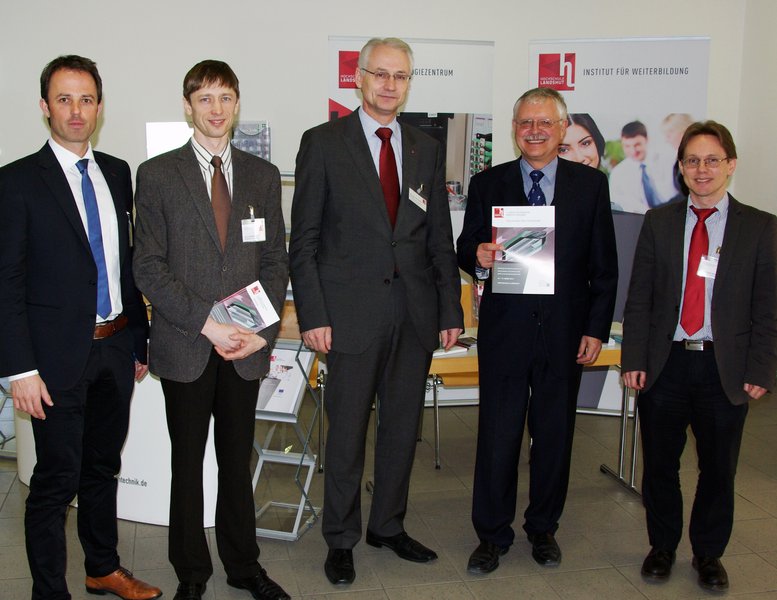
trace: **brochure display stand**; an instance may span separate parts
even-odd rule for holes
[[[15,451],[9,448],[6,448],[6,444],[14,439],[15,437],[14,433],[6,433],[2,431],[3,423],[4,422],[0,421],[0,457],[15,457]],[[1,416],[6,407],[7,402],[11,399],[10,390],[9,392],[10,386],[6,378],[5,379],[0,380],[0,416]],[[13,408],[10,413],[13,417]],[[12,427],[12,418],[9,422]]]
[[[321,508],[313,506],[308,494],[317,459],[310,447],[311,438],[321,407],[317,391],[309,383],[310,371],[314,364],[315,353],[306,350],[300,340],[279,340],[272,351],[270,372],[262,382],[256,408],[255,419],[272,422],[262,444],[255,442],[254,447],[258,455],[258,460],[253,477],[253,488],[255,492],[264,467],[268,464],[296,466],[294,481],[300,493],[299,503],[290,503],[270,500],[257,509],[256,516],[258,522],[274,508],[293,513],[293,524],[290,530],[256,527],[256,536],[295,541],[314,524],[321,514]],[[270,449],[278,424],[290,424],[301,446],[300,452]],[[309,426],[302,422],[299,413],[304,400],[309,395],[315,404]]]

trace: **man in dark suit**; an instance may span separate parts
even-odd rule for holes
[[[78,495],[78,533],[85,554],[86,590],[135,600],[157,598],[161,591],[138,580],[122,567],[117,552],[116,494],[121,450],[127,433],[133,381],[146,375],[148,325],[144,305],[132,279],[129,231],[132,197],[130,170],[125,161],[92,150],[90,142],[102,108],[102,83],[94,61],[70,54],[49,62],[41,76],[41,108],[50,125],[51,137],[39,152],[0,168],[0,375],[10,376],[15,409],[31,415],[37,460],[31,480],[25,515],[26,546],[33,582],[32,599],[70,599],[66,582],[65,516],[69,503]]]
[[[324,571],[333,584],[351,583],[355,577],[352,549],[362,537],[360,494],[369,411],[377,392],[379,407],[372,505],[366,538],[368,545],[389,547],[401,558],[418,562],[433,561],[438,555],[407,535],[404,528],[409,482],[429,365],[440,338],[447,349],[454,344],[463,328],[459,276],[452,244],[451,225],[444,183],[444,151],[438,143],[418,130],[398,123],[395,117],[407,94],[412,72],[412,50],[398,38],[371,39],[361,51],[355,77],[363,97],[362,107],[349,116],[306,131],[301,141],[297,162],[290,249],[293,290],[303,339],[310,348],[327,354],[327,412],[329,419],[323,524],[323,534],[329,547]]]
[[[738,202],[725,190],[736,167],[736,146],[727,128],[713,121],[692,124],[684,133],[677,155],[688,201],[648,211],[640,233],[625,311],[622,365],[624,384],[640,392],[638,403],[642,437],[644,467],[642,489],[651,549],[643,564],[641,574],[652,581],[668,579],[682,533],[683,508],[678,471],[689,424],[696,439],[699,473],[689,530],[694,566],[701,587],[718,591],[728,588],[728,576],[720,560],[731,534],[734,509],[734,480],[749,399],[758,399],[774,386],[777,369],[777,217]]]
[[[591,167],[557,158],[557,149],[564,137],[568,113],[562,97],[553,90],[542,88],[527,91],[514,105],[513,131],[522,157],[476,175],[471,181],[463,229],[457,243],[459,266],[475,278],[486,280],[480,310],[478,340],[480,384],[479,430],[473,496],[472,520],[480,543],[469,559],[468,572],[481,574],[493,571],[514,540],[513,522],[516,508],[518,460],[526,418],[531,439],[529,505],[526,510],[524,529],[533,548],[532,555],[540,565],[558,565],[562,555],[554,536],[567,494],[577,395],[583,366],[595,361],[609,333],[617,287],[617,253],[606,176]],[[555,286],[553,295],[493,293],[491,279],[495,251],[504,249],[502,245],[492,243],[492,206],[529,205],[547,204],[555,207]]]
[[[134,270],[138,285],[152,304],[150,370],[161,378],[171,444],[172,474],[169,543],[169,556],[180,582],[175,599],[200,599],[213,569],[203,526],[202,464],[211,416],[214,420],[215,450],[219,468],[216,519],[217,546],[230,586],[249,590],[256,600],[289,598],[257,562],[260,551],[256,542],[253,491],[249,466],[254,438],[255,410],[261,377],[268,373],[270,351],[278,331],[278,323],[255,334],[240,327],[218,323],[209,315],[213,304],[258,279],[276,310],[280,313],[289,275],[280,197],[280,176],[276,166],[232,147],[229,139],[239,106],[239,80],[226,62],[207,60],[197,64],[186,74],[183,85],[184,107],[194,126],[193,138],[182,147],[141,164],[137,174],[137,228]],[[263,232],[251,228],[263,225]]]

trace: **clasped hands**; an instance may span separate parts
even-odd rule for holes
[[[247,329],[233,325],[219,323],[209,316],[201,332],[213,345],[217,353],[223,358],[228,361],[243,359],[258,351],[267,345],[267,341],[262,337]]]

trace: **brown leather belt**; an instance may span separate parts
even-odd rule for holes
[[[128,325],[128,317],[122,313],[113,320],[95,325],[93,339],[98,340],[108,338],[122,330]]]
[[[686,350],[695,351],[709,351],[713,349],[713,341],[709,340],[682,340],[674,343],[679,345]]]

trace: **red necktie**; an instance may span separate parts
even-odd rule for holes
[[[705,302],[705,278],[698,275],[697,273],[702,256],[708,252],[709,240],[705,220],[716,211],[716,208],[704,209],[698,209],[692,206],[691,210],[697,215],[697,221],[692,232],[689,249],[685,289],[680,322],[681,326],[689,336],[694,334],[702,328],[704,322]]]
[[[398,210],[400,190],[397,167],[394,152],[390,140],[392,133],[391,128],[381,127],[376,130],[376,134],[381,140],[381,146],[379,160],[379,177],[384,196],[390,222],[393,228],[395,224]]]
[[[214,217],[222,249],[225,249],[229,219],[231,210],[231,200],[227,183],[222,170],[222,160],[220,156],[214,155],[211,160],[214,170],[211,188],[211,200]]]

